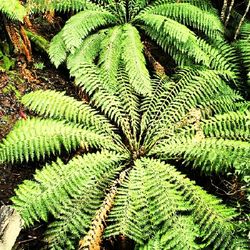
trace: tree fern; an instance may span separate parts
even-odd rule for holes
[[[76,55],[79,61],[78,52],[81,51],[82,60],[88,60],[89,56],[89,50],[82,50],[89,37],[100,36],[102,41],[95,53],[93,61],[104,70],[110,72],[110,83],[111,89],[114,88],[114,81],[119,63],[124,64],[130,78],[130,80],[138,94],[146,95],[150,95],[152,90],[149,83],[149,77],[146,69],[143,46],[144,40],[152,39],[171,57],[173,58],[177,66],[190,65],[194,63],[207,66],[209,69],[220,70],[221,75],[230,79],[234,79],[238,77],[238,68],[233,65],[233,63],[236,53],[227,43],[224,38],[224,28],[216,11],[212,6],[210,1],[193,0],[177,1],[164,0],[156,1],[141,1],[137,0],[127,1],[98,1],[68,0],[60,1],[52,0],[46,5],[44,0],[30,0],[28,6],[35,11],[45,11],[53,8],[59,11],[66,11],[73,10],[78,12],[70,18],[60,32],[52,39],[49,54],[52,62],[58,67],[63,61],[72,61]],[[120,50],[116,49],[120,43]]]
[[[210,78],[207,69],[184,69],[171,78],[151,79],[150,83],[152,94],[141,98],[135,91],[124,64],[119,64],[116,81],[117,91],[110,91],[107,86],[105,75],[93,64],[81,61],[81,65],[71,65],[77,80],[76,84],[87,93],[90,101],[82,103],[64,94],[49,90],[30,93],[23,97],[22,101],[30,110],[45,118],[31,118],[19,121],[13,130],[0,144],[0,162],[19,162],[37,159],[48,159],[52,153],[58,155],[63,148],[69,151],[80,149],[75,156],[65,162],[59,159],[36,172],[34,180],[26,181],[19,186],[13,199],[14,205],[21,215],[27,226],[32,225],[35,221],[53,219],[44,236],[50,249],[75,249],[79,240],[81,249],[100,249],[103,238],[116,236],[122,234],[133,240],[137,249],[204,249],[209,246],[218,249],[247,249],[246,237],[241,234],[235,209],[227,207],[216,197],[210,194],[181,173],[182,168],[197,167],[205,175],[238,171],[245,176],[249,175],[249,104],[227,86],[225,82],[215,74]]]

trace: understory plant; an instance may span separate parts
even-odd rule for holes
[[[182,66],[188,66],[194,64],[202,65],[214,70],[224,78],[236,80],[238,76],[238,71],[233,48],[226,43],[224,37],[224,28],[217,10],[213,6],[210,0],[186,0],[182,1],[170,0],[129,0],[116,1],[112,0],[101,1],[81,0],[65,0],[61,1],[55,0],[30,0],[27,5],[31,13],[52,10],[60,12],[74,12],[60,32],[52,39],[49,51],[51,61],[57,66],[66,61],[69,68],[72,63],[77,64],[82,57],[96,63],[104,72],[109,72],[109,87],[115,89],[116,79],[121,58],[130,81],[137,93],[145,95],[152,93],[149,82],[150,77],[146,67],[146,61],[144,55],[144,43],[148,41],[154,41],[166,54],[169,58],[169,67]]]
[[[210,247],[217,249],[248,249],[246,236],[241,233],[242,227],[235,209],[224,205],[220,199],[210,194],[183,173],[187,170],[191,171],[195,168],[207,176],[232,172],[240,170],[242,174],[249,174],[250,151],[249,104],[226,84],[217,74],[205,68],[184,68],[172,77],[154,78],[150,79],[151,93],[145,96],[137,94],[123,63],[119,64],[116,83],[117,92],[110,91],[108,80],[95,65],[83,60],[71,69],[77,86],[82,89],[87,97],[84,101],[77,100],[63,93],[52,90],[38,91],[25,95],[22,100],[23,104],[39,116],[18,121],[14,128],[0,144],[0,162],[49,161],[52,155],[60,155],[61,151],[76,152],[67,160],[58,158],[55,162],[49,163],[35,173],[33,180],[27,180],[16,189],[16,196],[12,198],[15,207],[22,217],[26,226],[31,226],[37,221],[51,221],[44,236],[50,249],[76,249],[79,241],[79,249],[101,249],[102,241],[106,238],[123,235],[134,241],[136,249],[206,249]]]

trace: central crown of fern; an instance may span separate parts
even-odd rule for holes
[[[0,162],[13,162],[46,159],[52,154],[59,154],[62,149],[69,151],[79,148],[77,155],[67,162],[59,160],[37,171],[33,180],[25,181],[16,191],[17,196],[13,198],[14,205],[28,226],[41,219],[47,221],[51,214],[55,220],[48,227],[45,237],[51,249],[76,249],[77,240],[84,236],[80,243],[81,249],[99,249],[103,238],[122,234],[135,241],[137,249],[199,249],[210,245],[218,249],[247,249],[238,233],[238,226],[234,221],[237,215],[234,210],[221,204],[220,200],[206,192],[179,171],[188,164],[199,169],[205,174],[233,171],[234,168],[249,176],[250,145],[249,140],[249,105],[236,93],[231,90],[214,71],[203,69],[186,69],[179,72],[173,78],[151,79],[152,94],[143,96],[136,93],[122,64],[119,64],[117,86],[115,92],[110,89],[106,78],[95,65],[82,60],[71,72],[77,85],[83,89],[90,101],[79,101],[62,93],[51,90],[33,92],[23,97],[24,105],[46,119],[35,118],[19,121],[13,130],[0,145]]]

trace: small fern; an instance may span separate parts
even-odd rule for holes
[[[59,11],[68,11],[72,10],[78,12],[70,18],[60,32],[52,39],[49,51],[50,58],[57,68],[63,61],[69,61],[68,64],[73,60],[75,63],[79,64],[83,58],[97,63],[101,70],[111,72],[110,77],[110,87],[115,91],[115,80],[117,76],[117,69],[121,60],[124,65],[130,80],[138,94],[150,95],[152,90],[149,83],[149,78],[143,53],[144,51],[143,40],[148,39],[154,40],[169,56],[173,58],[177,66],[186,66],[194,63],[204,65],[210,69],[221,70],[221,74],[229,79],[234,79],[238,77],[238,69],[233,62],[236,54],[233,48],[228,45],[224,39],[224,29],[217,12],[209,1],[199,0],[171,1],[173,0],[149,1],[134,0],[132,1],[118,1],[64,0],[62,1],[52,0],[48,3],[44,0],[31,0],[27,2],[31,11],[44,11],[53,9]],[[90,49],[92,55],[89,59]],[[89,49],[84,49],[87,44]],[[119,44],[121,49],[116,49]]]
[[[48,227],[45,237],[50,249],[75,249],[80,239],[80,249],[100,249],[103,238],[111,237],[122,234],[133,240],[137,249],[204,249],[209,246],[215,249],[247,249],[247,242],[240,230],[235,209],[227,207],[217,198],[206,191],[181,173],[181,169],[189,165],[199,169],[206,175],[231,172],[240,169],[245,175],[249,175],[250,150],[249,137],[249,104],[227,86],[225,82],[216,74],[207,69],[184,69],[171,78],[149,79],[152,95],[143,97],[136,93],[134,83],[130,78],[125,65],[120,64],[117,70],[116,91],[110,92],[105,74],[90,62],[83,62],[79,65],[72,66],[72,74],[76,76],[76,84],[85,91],[89,98],[89,103],[80,102],[62,93],[49,90],[30,93],[23,97],[23,102],[30,110],[45,118],[31,118],[19,121],[12,131],[0,145],[0,162],[20,162],[38,159],[48,159],[50,155],[58,155],[63,148],[69,151],[82,149],[66,163],[59,159],[36,172],[33,180],[26,181],[16,189],[16,196],[12,198],[14,206],[28,226],[39,220],[48,221],[49,217],[54,219]]]

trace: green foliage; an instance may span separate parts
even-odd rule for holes
[[[12,20],[17,20],[22,22],[24,17],[26,14],[26,10],[24,6],[22,6],[19,0],[1,0],[0,3],[0,12],[1,12],[7,16],[9,18],[14,19]]]
[[[244,67],[247,80],[247,86],[249,89],[250,85],[250,23],[248,22],[247,24],[247,22],[242,26],[240,36],[238,40],[238,41],[235,42],[235,44],[238,49],[240,53],[240,58],[241,62]]]
[[[136,242],[136,249],[203,249],[210,246],[216,249],[247,249],[247,242],[241,236],[236,210],[223,205],[221,201],[181,173],[181,169],[191,166],[199,169],[205,175],[231,172],[237,169],[249,176],[250,149],[249,138],[249,105],[236,93],[230,89],[217,73],[207,69],[184,69],[171,78],[153,79],[149,82],[152,94],[144,97],[138,95],[126,69],[126,65],[119,64],[117,69],[116,92],[108,87],[106,76],[103,71],[90,62],[82,62],[77,65],[70,65],[71,72],[76,78],[76,83],[88,96],[90,101],[86,104],[62,93],[50,90],[33,92],[23,97],[23,102],[30,110],[45,118],[35,118],[19,121],[13,130],[0,145],[0,162],[19,162],[37,159],[48,159],[51,154],[58,155],[63,147],[69,151],[80,149],[76,155],[66,162],[58,160],[37,171],[33,180],[25,182],[19,186],[13,199],[14,205],[25,221],[26,226],[31,225],[36,221],[54,218],[45,235],[50,249],[75,249],[77,240],[83,235],[91,235],[85,243],[98,247],[100,242],[94,238],[102,236],[101,228],[105,228],[104,238],[123,234]],[[99,43],[98,36],[94,35],[88,38]],[[114,197],[107,203],[107,198],[112,192]],[[123,181],[119,181],[121,173],[125,175]],[[107,220],[103,214],[109,214]],[[93,46],[88,43],[83,46]],[[113,186],[114,181],[118,186]]]
[[[7,51],[2,51],[0,46],[0,72],[3,71],[7,71],[11,69],[14,65],[15,61],[11,58],[10,57],[6,52]],[[8,46],[7,44],[6,42],[6,46]]]
[[[124,64],[130,80],[138,94],[147,95],[151,95],[151,91],[149,81],[149,77],[146,68],[144,56],[144,41],[153,40],[172,58],[177,66],[187,66],[196,63],[215,70],[220,70],[222,76],[230,79],[234,79],[238,77],[238,69],[233,63],[236,53],[224,40],[224,29],[217,12],[212,6],[211,1],[195,0],[187,0],[179,2],[170,0],[150,1],[132,0],[134,1],[113,1],[67,0],[62,1],[52,0],[48,2],[44,0],[30,0],[28,3],[29,8],[34,11],[58,10],[59,11],[73,11],[78,12],[70,18],[60,32],[52,39],[49,51],[51,60],[57,68],[63,61],[73,61],[78,64],[83,60],[89,61],[89,50],[83,49],[88,45],[90,50],[94,51],[90,58],[103,70],[110,73],[109,77],[110,82],[109,84],[111,89],[115,89],[115,80],[117,76],[117,68],[120,63]],[[93,44],[89,43],[92,38]]]

